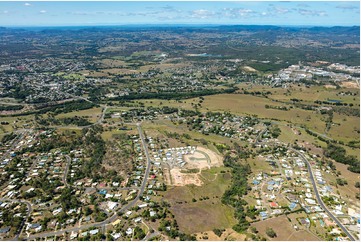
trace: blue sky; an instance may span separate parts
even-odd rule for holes
[[[226,2],[204,1],[198,2],[192,1],[182,2],[168,1],[154,2],[150,1],[142,2],[135,1],[127,2],[84,1],[78,2],[55,2],[49,1],[37,2],[33,1],[23,2],[5,2],[0,2],[0,26],[60,26],[99,25],[146,24],[239,24],[260,25],[264,24],[277,25],[348,26],[360,24],[360,2],[334,1],[330,2],[326,1],[317,2],[311,1],[255,1],[234,1]]]

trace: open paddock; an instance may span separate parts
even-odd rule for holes
[[[308,241],[313,241],[320,240],[319,238],[310,233],[306,231],[301,230],[297,231],[294,229],[292,223],[288,221],[287,217],[285,215],[281,215],[281,216],[253,223],[251,226],[256,227],[256,228],[262,236],[268,239],[268,240],[279,241],[301,241],[299,240]],[[270,238],[270,237],[266,235],[266,229],[268,228],[272,228],[275,232],[278,236],[274,238]]]

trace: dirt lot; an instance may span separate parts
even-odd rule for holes
[[[303,230],[296,231],[288,220],[285,215],[283,215],[278,217],[258,222],[252,224],[252,226],[256,227],[260,234],[264,237],[270,240],[277,241],[287,241],[292,240],[290,241],[310,240],[312,241],[321,240],[307,231],[301,231]],[[277,235],[277,237],[273,238],[268,237],[265,232],[268,227],[269,229],[269,227],[273,229]]]
[[[182,173],[181,170],[182,169],[176,168],[170,170],[172,181],[172,185],[177,186],[183,186],[192,184],[197,186],[201,186],[203,183],[200,178],[198,173]]]
[[[349,88],[359,88],[359,87],[356,82],[342,82],[341,85],[342,87]]]
[[[249,66],[243,66],[242,69],[249,72],[257,72],[257,70]]]

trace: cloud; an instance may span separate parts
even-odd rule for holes
[[[291,10],[287,8],[279,7],[275,7],[272,9],[276,12],[274,13],[281,14],[285,14],[291,12]]]
[[[217,14],[221,17],[236,18],[242,18],[256,15],[259,14],[255,11],[250,9],[240,8],[223,8],[222,12],[219,12],[219,14]]]
[[[4,14],[8,14],[10,12],[7,10],[5,10],[0,13]]]
[[[328,16],[328,14],[324,11],[311,10],[303,9],[298,9],[298,13],[304,16],[319,16],[323,17],[324,16]]]
[[[351,10],[358,9],[358,7],[354,5],[346,4],[342,4],[335,7],[341,9],[346,10]]]
[[[42,14],[44,14],[48,12],[45,10],[40,10],[39,13]]]
[[[203,19],[210,18],[215,16],[215,13],[211,11],[203,9],[197,9],[199,10],[195,10],[191,11],[190,17],[194,18],[198,18]]]
[[[31,6],[31,4],[29,3],[24,3],[24,6]]]

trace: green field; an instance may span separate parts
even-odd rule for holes
[[[18,129],[26,128],[29,126],[23,126],[28,124],[31,126],[33,122],[34,118],[34,115],[23,115],[25,116],[9,117],[11,116],[5,117],[0,117],[0,122],[7,122],[10,124],[4,125],[0,125],[0,134],[3,133],[11,132]]]
[[[80,117],[86,117],[90,122],[95,123],[99,118],[102,112],[102,108],[92,108],[90,109],[82,110],[70,112],[68,113],[64,113],[57,115],[56,114],[56,118],[65,118],[77,116]]]

